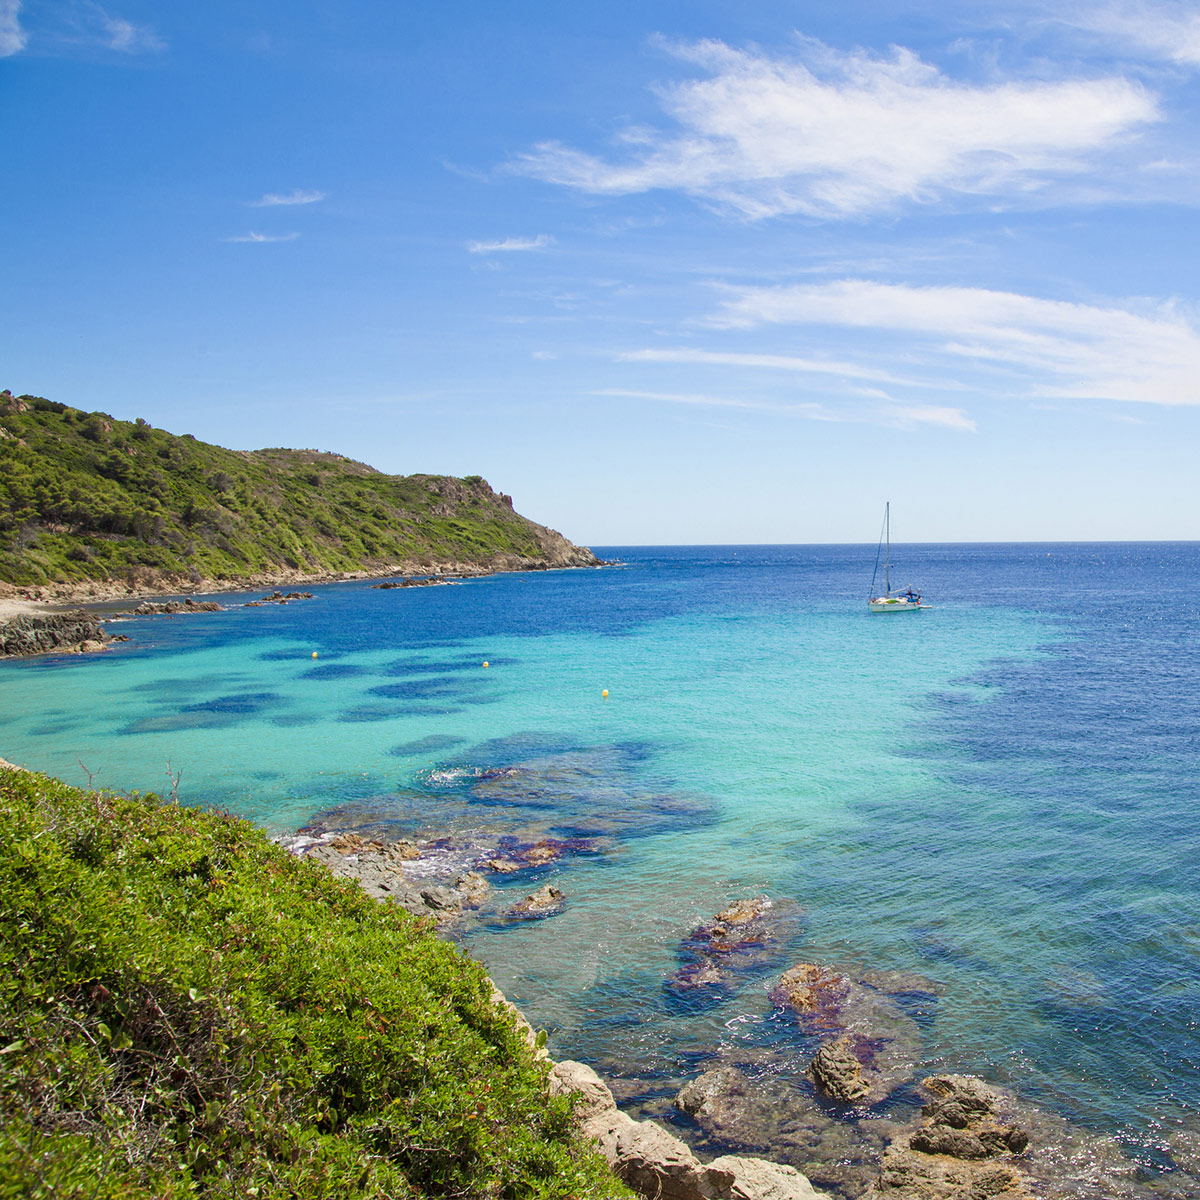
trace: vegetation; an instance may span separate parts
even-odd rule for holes
[[[73,789],[41,775],[0,769],[0,1150],[0,1197],[29,1200],[180,1200],[188,1198],[497,1197],[628,1197],[595,1152],[576,1143],[568,1102],[547,1096],[545,1074],[507,1012],[495,1004],[483,969],[434,936],[425,921],[371,899],[316,864],[294,858],[242,821],[140,797]]]
[[[278,449],[237,452],[153,428],[142,419],[128,423],[99,412],[89,413],[39,397],[0,392],[0,581],[20,586],[116,579],[137,586],[253,577],[275,573],[382,572],[440,562],[493,566],[544,558],[562,539],[512,511],[510,498],[495,493],[481,477],[390,476],[334,453]]]

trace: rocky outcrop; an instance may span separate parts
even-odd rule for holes
[[[819,1200],[824,1195],[814,1190],[806,1177],[793,1167],[728,1154],[704,1165],[684,1143],[654,1122],[636,1121],[618,1109],[611,1092],[589,1066],[569,1061],[556,1064],[550,1072],[551,1093],[574,1095],[576,1118],[583,1133],[595,1142],[617,1176],[642,1196],[659,1200]]]
[[[697,927],[680,944],[678,955],[683,965],[667,980],[666,990],[677,997],[698,1000],[722,998],[741,975],[778,968],[783,949],[795,932],[801,915],[799,907],[792,901],[778,901],[761,896],[733,902],[709,921]]]
[[[832,968],[816,963],[801,963],[784,973],[771,995],[775,1002],[792,1010],[805,1032],[823,1039],[806,1073],[823,1095],[836,1102],[854,1106],[869,1106],[882,1101],[897,1087],[911,1079],[920,1051],[920,1030],[915,1020],[906,1014],[893,997]]]
[[[110,639],[94,615],[83,610],[52,613],[21,614],[0,625],[0,656],[27,656],[51,653],[66,653],[89,652],[104,649]]]
[[[508,915],[519,918],[538,918],[551,915],[561,910],[565,897],[561,890],[551,885],[547,884],[511,907]]]
[[[281,590],[276,590],[258,600],[245,602],[244,607],[256,607],[268,604],[285,604],[295,600],[312,599],[314,594],[310,592],[289,592],[285,594]]]
[[[879,1179],[869,1195],[880,1200],[977,1200],[981,1197],[996,1197],[1000,1200],[1032,1200],[1031,1181],[1016,1159],[1029,1147],[1029,1134],[1005,1114],[1010,1098],[1003,1092],[972,1076],[944,1075],[925,1078],[920,1087],[932,1099],[924,1106],[919,1126],[898,1136],[884,1154]]]
[[[132,615],[140,616],[153,615],[174,615],[198,612],[216,612],[223,611],[224,606],[214,601],[197,601],[191,598],[161,602],[143,601],[132,610]]]
[[[412,881],[405,877],[403,863],[419,857],[419,850],[410,842],[385,842],[366,838],[354,833],[347,833],[302,847],[300,854],[322,863],[338,876],[353,879],[374,899],[389,901],[417,915],[430,916],[441,922],[453,919],[465,908],[477,905],[487,888],[486,882],[473,873],[461,877],[453,888],[426,881]]]

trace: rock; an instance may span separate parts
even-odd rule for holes
[[[1029,1133],[1001,1116],[1012,1097],[971,1076],[945,1075],[926,1078],[920,1087],[933,1099],[923,1107],[921,1123],[915,1131],[905,1131],[895,1138],[884,1154],[880,1175],[871,1195],[894,1200],[975,1200],[979,1197],[1001,1197],[1005,1200],[1026,1200],[1033,1195],[1030,1178],[1013,1159],[1029,1147]]]
[[[790,901],[774,901],[765,896],[734,901],[709,921],[693,929],[681,943],[678,953],[683,965],[666,981],[666,991],[680,997],[689,996],[718,1000],[735,982],[740,974],[777,967],[786,943],[797,926],[800,915],[799,907]]]
[[[825,1193],[818,1192],[807,1178],[793,1167],[748,1157],[725,1155],[714,1160],[709,1165],[710,1172],[722,1171],[730,1173],[735,1177],[728,1193],[731,1200],[821,1200]]]
[[[821,1200],[822,1194],[812,1189],[805,1176],[790,1168],[729,1155],[705,1166],[684,1143],[651,1121],[638,1122],[616,1108],[612,1094],[591,1068],[576,1062],[561,1062],[552,1067],[549,1079],[552,1094],[576,1094],[576,1118],[584,1135],[594,1140],[616,1175],[643,1196],[661,1200]]]
[[[426,906],[438,912],[456,912],[462,909],[463,903],[463,896],[453,889],[437,885],[433,885],[420,891],[420,895]]]
[[[51,613],[27,613],[19,615],[0,625],[0,656],[29,656],[49,653],[80,652],[104,649],[109,639],[96,618],[84,609]]]
[[[713,1111],[717,1105],[731,1097],[744,1097],[747,1093],[747,1079],[743,1072],[734,1067],[721,1067],[706,1072],[685,1084],[674,1100],[675,1106],[690,1115],[695,1116]]]
[[[871,1094],[871,1086],[863,1079],[863,1067],[854,1050],[854,1043],[848,1035],[832,1041],[824,1043],[805,1072],[823,1094],[843,1104],[854,1105],[866,1102]]]
[[[776,1003],[793,1010],[803,1031],[824,1039],[806,1072],[823,1094],[836,1102],[861,1106],[877,1105],[896,1088],[911,1079],[921,1046],[920,1029],[895,1000],[825,965],[805,962],[785,972],[771,995]]]
[[[542,916],[549,915],[560,907],[564,899],[564,893],[554,886],[547,884],[513,906],[509,911],[510,916]]]
[[[455,889],[459,894],[464,906],[477,907],[483,902],[490,890],[490,886],[482,876],[474,872],[470,872],[459,877],[455,882]]]
[[[196,612],[214,612],[223,611],[223,606],[214,601],[197,601],[191,598],[187,598],[181,601],[174,600],[162,602],[142,601],[131,611],[132,615],[142,616],[151,615],[175,615]]]
[[[517,872],[522,869],[522,864],[515,862],[510,859],[495,858],[491,858],[484,861],[483,865],[495,872],[505,874]]]

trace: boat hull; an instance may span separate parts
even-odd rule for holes
[[[868,601],[870,613],[887,613],[920,611],[928,607],[919,602],[901,598],[874,598]]]

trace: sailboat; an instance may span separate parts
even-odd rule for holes
[[[885,613],[915,611],[930,607],[921,603],[921,594],[910,587],[905,591],[893,596],[890,587],[890,501],[885,506],[885,515],[868,602],[869,611],[873,613]],[[884,558],[885,576],[885,587],[882,594],[876,592],[876,583],[878,572],[879,561],[881,554]]]

